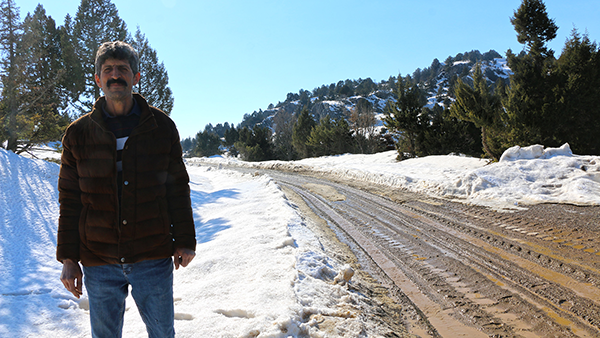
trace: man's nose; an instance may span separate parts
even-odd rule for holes
[[[119,69],[115,67],[111,72],[110,76],[114,79],[120,78],[120,73]]]

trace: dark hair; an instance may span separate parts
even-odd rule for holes
[[[138,73],[139,58],[138,54],[132,46],[124,42],[120,41],[104,42],[98,49],[96,56],[95,62],[96,74],[100,76],[101,67],[107,59],[127,60],[134,74]]]

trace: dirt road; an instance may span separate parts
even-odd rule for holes
[[[337,255],[355,256],[354,266],[365,272],[358,277],[356,287],[377,299],[381,310],[375,316],[391,328],[388,336],[405,336],[406,328],[410,334],[422,337],[600,337],[600,207],[579,207],[567,205],[540,205],[513,212],[500,212],[357,182],[342,182],[326,177],[311,177],[273,171],[268,173],[285,190],[287,195],[321,226],[317,231],[333,245],[338,247]],[[352,251],[340,249],[341,244]]]

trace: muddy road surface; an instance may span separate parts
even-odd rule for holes
[[[525,210],[502,212],[358,182],[343,182],[330,177],[316,177],[268,170],[269,175],[282,187],[288,196],[324,227],[321,236],[328,236],[331,243],[342,242],[355,256],[355,265],[382,286],[359,291],[377,296],[385,292],[387,301],[380,301],[382,321],[408,329],[409,335],[427,337],[600,337],[600,207],[581,207],[566,205],[544,205],[530,206]],[[364,279],[357,284],[367,285]]]

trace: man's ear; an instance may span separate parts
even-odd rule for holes
[[[141,76],[142,75],[138,72],[134,77],[134,82],[132,86],[134,86],[138,84],[140,80]]]
[[[99,76],[96,74],[94,74],[95,80],[96,83],[99,88],[102,88],[102,86]]]

